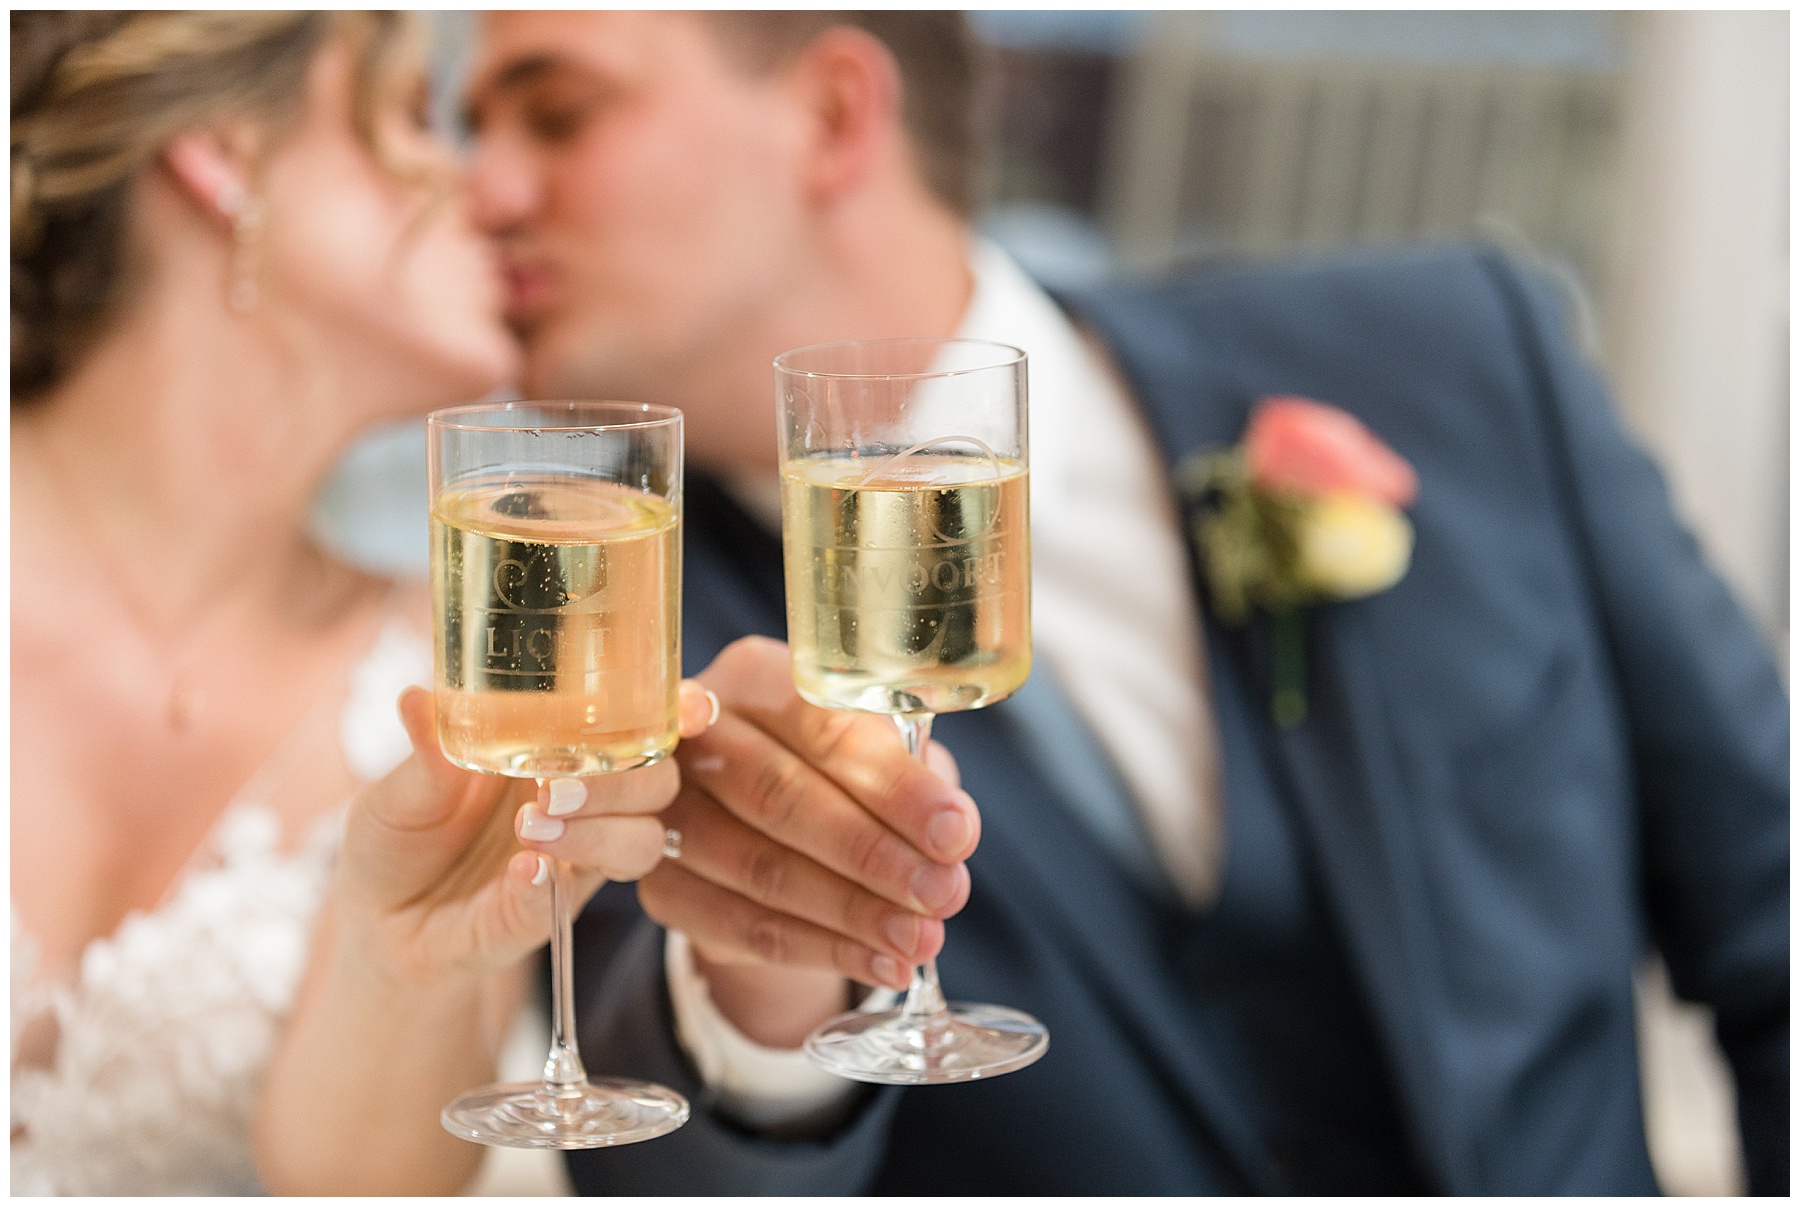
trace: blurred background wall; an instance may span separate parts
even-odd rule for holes
[[[979,225],[1051,285],[1167,272],[1219,257],[1270,257],[1413,239],[1484,238],[1535,264],[1565,291],[1582,341],[1614,383],[1623,416],[1666,469],[1678,508],[1786,661],[1788,626],[1788,15],[1784,12],[1149,12],[1059,10],[972,13],[995,64],[989,197]],[[1728,1193],[1741,1187],[1731,1093],[1705,1011],[1674,1001],[1660,967],[1647,964],[1639,986],[1647,1121],[1658,1177],[1671,1193]],[[329,541],[360,561],[422,571],[425,547],[422,435],[412,426],[365,441],[319,502],[319,525]],[[439,112],[448,116],[475,25],[469,13],[437,16]]]

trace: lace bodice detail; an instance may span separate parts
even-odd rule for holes
[[[14,912],[12,923],[12,1106],[11,1189],[14,1194],[257,1193],[248,1135],[258,1085],[294,997],[305,963],[313,920],[329,881],[342,829],[341,807],[318,821],[297,849],[283,850],[276,815],[251,794],[241,794],[218,819],[198,857],[155,910],[130,914],[113,934],[88,944],[73,985],[40,985],[35,978],[37,952]],[[347,765],[362,780],[379,778],[406,756],[410,748],[393,703],[406,684],[430,682],[430,643],[405,625],[390,620],[351,677],[337,728]],[[57,1028],[54,1061],[49,1067],[18,1066],[21,1029],[47,1012]]]

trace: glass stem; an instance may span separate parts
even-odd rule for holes
[[[925,1024],[942,1017],[946,1012],[946,1003],[940,985],[934,957],[913,969],[901,1016],[909,1022]],[[902,737],[909,755],[924,763],[934,716],[930,713],[893,714],[893,720]]]
[[[569,865],[561,859],[550,859],[552,894],[552,926],[550,944],[551,970],[551,1046],[544,1070],[546,1089],[559,1097],[578,1096],[586,1081],[586,1073],[578,1050],[572,982],[572,921],[569,908],[573,895]],[[540,788],[548,782],[540,780]]]

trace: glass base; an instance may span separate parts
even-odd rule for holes
[[[804,1047],[815,1064],[828,1072],[853,1080],[880,1084],[911,1085],[955,1083],[1000,1075],[1031,1065],[1048,1051],[1048,1029],[1025,1012],[1000,1006],[951,1002],[944,1013],[908,1021],[900,1008],[876,1013],[851,1012],[832,1018],[809,1036]]]
[[[542,1082],[489,1085],[461,1095],[444,1108],[439,1118],[445,1130],[464,1139],[491,1146],[521,1148],[588,1149],[633,1143],[661,1136],[682,1126],[689,1117],[689,1104],[680,1094],[656,1084],[613,1078],[592,1078],[566,1093],[554,1093]]]

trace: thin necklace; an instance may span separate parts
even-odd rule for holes
[[[182,636],[164,636],[146,608],[142,607],[110,557],[111,545],[103,538],[103,529],[79,492],[70,488],[68,471],[47,437],[40,435],[35,446],[54,490],[58,492],[57,502],[84,543],[97,555],[90,561],[101,566],[107,594],[116,600],[127,621],[148,648],[167,682],[162,713],[166,727],[178,734],[191,730],[204,718],[209,700],[198,668],[193,666],[196,650],[201,647],[216,622],[198,621]]]

